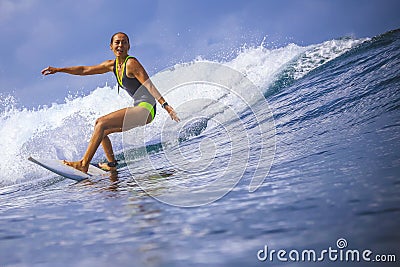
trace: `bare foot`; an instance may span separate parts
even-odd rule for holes
[[[82,172],[87,173],[88,169],[88,166],[83,165],[82,161],[71,162],[69,161],[64,160],[63,163],[76,169]]]
[[[102,170],[109,171],[113,172],[116,171],[117,168],[115,167],[111,167],[107,164],[109,163],[99,163],[98,165]]]

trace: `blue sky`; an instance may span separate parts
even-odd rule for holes
[[[0,98],[11,94],[17,99],[20,105],[30,108],[55,102],[62,103],[69,92],[81,92],[85,94],[106,83],[114,85],[115,81],[112,74],[81,77],[59,74],[43,78],[39,72],[46,66],[94,65],[113,57],[109,44],[111,35],[118,31],[125,31],[131,38],[131,54],[136,56],[146,68],[150,75],[177,63],[189,61],[199,56],[209,59],[220,60],[230,56],[243,45],[256,46],[260,44],[265,36],[267,45],[271,47],[294,43],[301,45],[314,44],[344,36],[365,37],[372,37],[390,30],[400,28],[400,0],[260,0],[256,1],[248,0],[145,0],[141,1],[97,0],[0,0]]]

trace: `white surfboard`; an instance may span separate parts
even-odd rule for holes
[[[89,178],[92,176],[100,176],[106,174],[108,173],[92,165],[89,165],[89,169],[87,173],[82,172],[70,166],[64,164],[61,160],[49,159],[34,159],[33,157],[29,157],[28,160],[37,164],[57,174],[70,179],[77,181],[81,181]]]

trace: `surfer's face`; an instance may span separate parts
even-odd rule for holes
[[[123,34],[117,34],[113,37],[112,42],[110,45],[111,50],[113,51],[116,57],[122,57],[127,55],[130,48],[130,46],[128,38]]]

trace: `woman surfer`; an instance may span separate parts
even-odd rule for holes
[[[154,118],[156,111],[156,99],[166,111],[167,111],[172,119],[178,122],[179,118],[174,110],[164,99],[149,78],[145,70],[136,58],[129,56],[128,52],[130,48],[129,37],[124,32],[118,32],[111,37],[110,48],[116,56],[115,60],[107,60],[95,66],[79,66],[58,68],[49,66],[40,72],[44,75],[54,74],[58,72],[62,72],[74,75],[88,75],[101,74],[109,72],[113,72],[117,78],[118,86],[124,88],[130,96],[134,98],[134,106],[118,110],[97,119],[95,125],[93,134],[91,138],[87,149],[82,159],[76,162],[64,161],[64,163],[86,173],[88,170],[89,164],[100,144],[103,146],[108,163],[99,164],[101,168],[112,171],[116,169],[117,162],[114,155],[111,143],[108,135],[112,133],[125,131],[140,126],[150,123]],[[125,120],[126,115],[129,120]]]

